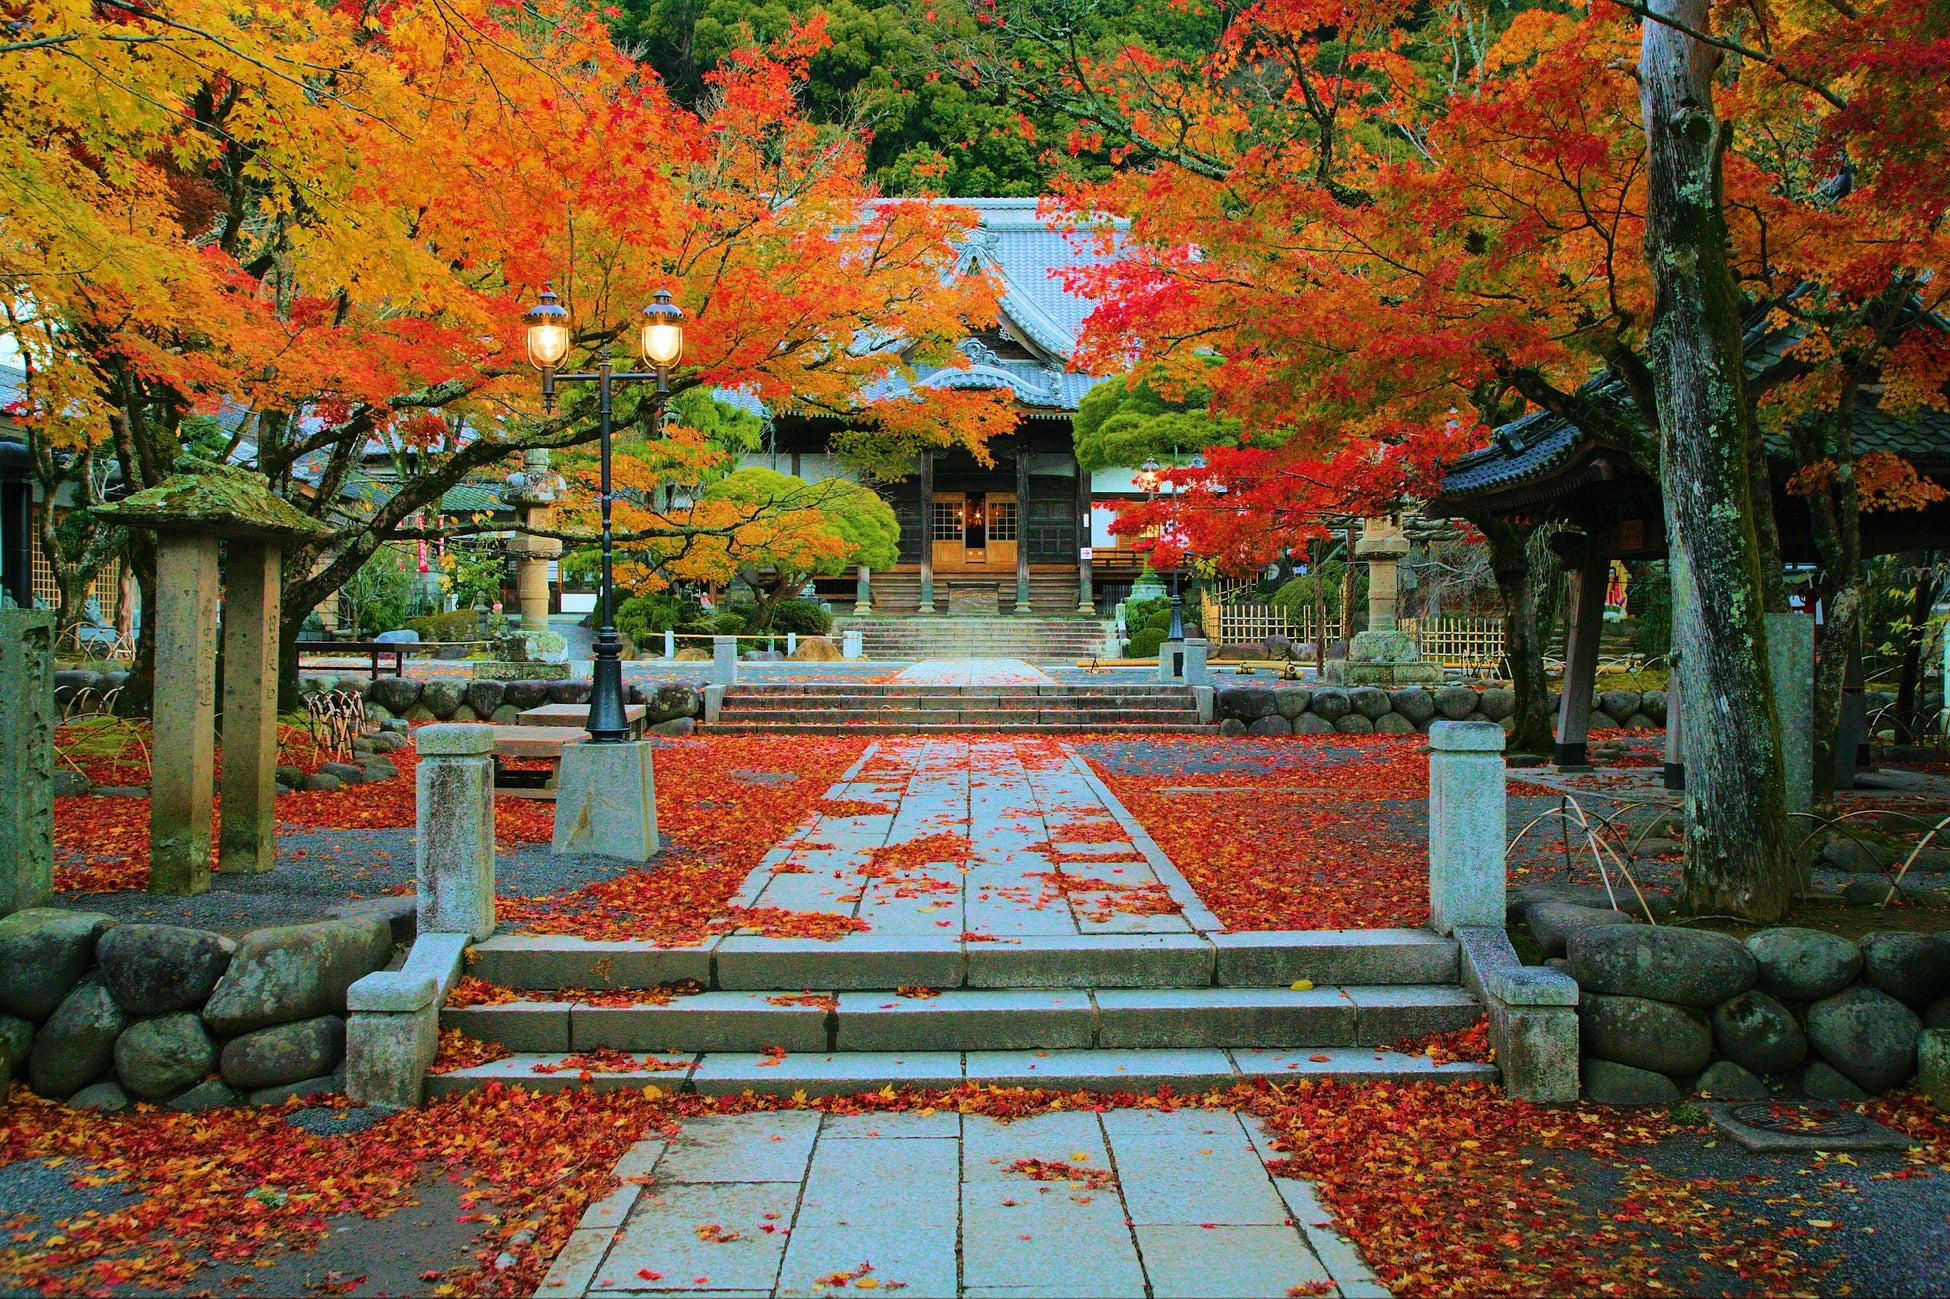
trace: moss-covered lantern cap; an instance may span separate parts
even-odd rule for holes
[[[287,543],[319,540],[333,535],[332,526],[305,514],[272,492],[260,475],[238,468],[184,457],[173,466],[178,472],[160,483],[112,504],[94,507],[91,513],[105,522],[163,533],[190,534],[223,538],[272,540]]]

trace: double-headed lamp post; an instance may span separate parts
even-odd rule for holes
[[[601,585],[600,590],[601,621],[594,647],[593,679],[587,723],[590,743],[621,743],[630,738],[622,684],[620,641],[615,625],[615,601],[612,562],[612,493],[611,460],[613,386],[618,382],[655,382],[653,432],[660,430],[669,393],[667,371],[681,359],[683,348],[683,314],[665,290],[656,291],[640,332],[640,354],[652,369],[646,372],[614,372],[606,345],[599,351],[597,368],[594,372],[563,374],[556,369],[571,348],[571,319],[550,286],[546,285],[538,303],[524,314],[530,360],[542,375],[543,412],[552,411],[557,383],[590,382],[597,384],[600,430]]]
[[[1170,609],[1171,617],[1166,639],[1170,642],[1182,642],[1184,638],[1181,595],[1179,585],[1179,565],[1175,562],[1170,574]],[[1148,457],[1137,474],[1137,483],[1150,500],[1155,501],[1161,490],[1162,468],[1154,457]],[[1160,532],[1161,538],[1165,530],[1161,528]]]

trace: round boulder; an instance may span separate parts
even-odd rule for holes
[[[1313,694],[1307,687],[1287,684],[1275,686],[1273,691],[1277,713],[1290,722],[1297,720],[1308,710]]]
[[[1583,906],[1560,901],[1539,901],[1526,909],[1525,920],[1542,955],[1547,957],[1564,955],[1570,935],[1582,929],[1634,923],[1631,917],[1617,910]]]
[[[1246,723],[1234,717],[1227,717],[1220,720],[1218,724],[1218,734],[1223,737],[1234,738],[1243,736],[1248,732]]]
[[[1791,1002],[1815,1001],[1833,995],[1854,982],[1863,965],[1863,951],[1854,943],[1827,932],[1795,927],[1780,927],[1754,933],[1745,942],[1757,963],[1760,987],[1776,998]]]
[[[1802,1063],[1807,1053],[1807,1037],[1786,1006],[1763,991],[1751,990],[1715,1007],[1711,1015],[1715,1042],[1722,1054],[1743,1068],[1757,1074],[1782,1075]]]
[[[463,723],[476,722],[481,719],[481,715],[477,713],[467,704],[462,702],[444,719],[449,722],[458,724]]]
[[[229,967],[201,1011],[206,1024],[219,1036],[233,1036],[271,1025],[344,1013],[346,989],[359,978],[386,965],[393,952],[391,925],[384,919],[368,916],[254,930],[243,937]]]
[[[519,724],[520,710],[512,705],[504,703],[494,711],[488,720],[494,725],[514,725]]]
[[[161,1100],[175,1096],[198,1084],[211,1072],[217,1057],[217,1048],[197,1014],[181,1011],[135,1022],[118,1037],[113,1050],[117,1080],[130,1095],[144,1100]]]
[[[298,1082],[330,1073],[344,1054],[345,1022],[334,1014],[263,1028],[235,1038],[223,1047],[220,1064],[221,1079],[232,1089],[248,1091]]]
[[[37,1022],[49,1019],[93,964],[98,940],[118,923],[111,917],[95,913],[31,907],[0,919],[0,1012]]]
[[[1587,1055],[1669,1075],[1693,1074],[1704,1068],[1712,1054],[1713,1036],[1706,1014],[1694,1008],[1637,997],[1588,994],[1581,997],[1578,1009],[1581,1049]]]
[[[1809,1065],[1802,1078],[1802,1090],[1811,1099],[1841,1102],[1859,1102],[1869,1099],[1869,1094],[1849,1078],[1821,1060],[1816,1060]]]
[[[787,656],[790,660],[827,662],[840,661],[843,657],[842,652],[828,637],[821,635],[810,635],[799,639],[796,647]]]
[[[660,683],[653,690],[647,691],[645,701],[648,720],[653,723],[679,718],[696,718],[702,711],[700,695],[696,688],[684,682]]]
[[[1350,691],[1349,697],[1353,711],[1373,721],[1387,714],[1391,709],[1392,705],[1387,692],[1375,686],[1360,686]]]
[[[301,788],[308,792],[331,792],[341,789],[345,783],[337,776],[332,774],[320,772],[306,775],[301,782]]]
[[[356,785],[362,783],[364,778],[361,767],[351,763],[329,762],[320,765],[317,774],[336,778],[342,786]]]
[[[1337,731],[1344,734],[1364,735],[1374,733],[1374,722],[1364,715],[1357,712],[1340,717],[1335,725]]]
[[[66,1098],[103,1075],[112,1064],[116,1041],[130,1021],[126,1013],[117,1005],[99,979],[91,974],[72,989],[35,1036],[27,1072],[29,1086],[39,1095],[55,1099]]]
[[[1432,701],[1436,712],[1445,720],[1464,720],[1473,715],[1479,705],[1479,697],[1476,691],[1464,686],[1452,685],[1441,687],[1433,692]]]
[[[1924,1007],[1950,992],[1950,942],[1935,934],[1884,931],[1866,934],[1858,942],[1864,958],[1863,977],[1868,983],[1909,1006]]]
[[[1292,724],[1284,717],[1277,714],[1258,718],[1249,725],[1248,734],[1265,737],[1288,736],[1292,734]]]
[[[1498,688],[1491,688],[1480,692],[1478,703],[1478,711],[1485,719],[1499,722],[1512,717],[1515,711],[1516,699],[1514,691]]]
[[[1346,691],[1338,688],[1313,689],[1308,711],[1332,724],[1352,712],[1352,704]]]
[[[1923,1029],[1943,1029],[1950,1028],[1950,996],[1933,1003],[1921,1016]],[[0,1035],[4,1034],[3,1021],[0,1021]]]
[[[1411,734],[1416,732],[1416,724],[1396,713],[1391,712],[1373,720],[1375,734]]]
[[[1683,1095],[1676,1083],[1664,1074],[1592,1057],[1581,1062],[1581,1073],[1585,1099],[1593,1103],[1624,1107],[1675,1104]]]
[[[1335,723],[1309,711],[1294,722],[1294,733],[1300,735],[1320,735],[1337,733]]]
[[[464,693],[465,702],[479,717],[489,717],[502,704],[505,691],[505,683],[497,680],[475,680],[468,683]]]
[[[1806,1034],[1813,1047],[1835,1069],[1872,1095],[1904,1083],[1914,1072],[1921,1027],[1917,1014],[1892,996],[1859,983],[1807,1007]]]
[[[103,983],[120,1006],[133,1015],[158,1015],[200,1007],[230,963],[234,943],[215,932],[169,925],[123,924],[108,931],[97,944],[97,958]]]
[[[1624,722],[1625,730],[1646,731],[1660,729],[1663,724],[1641,711],[1634,714]]]
[[[1435,706],[1430,691],[1423,687],[1403,687],[1390,692],[1390,704],[1392,711],[1413,725],[1419,725],[1431,721],[1435,715]]]
[[[68,1104],[73,1108],[94,1110],[105,1113],[124,1113],[132,1108],[133,1102],[129,1095],[114,1081],[103,1081],[80,1089],[68,1097]]]
[[[1724,934],[1664,925],[1635,925],[1582,929],[1569,937],[1566,953],[1580,987],[1602,994],[1648,998],[1707,1009],[1753,988],[1758,977],[1755,959],[1740,942]]]
[[[451,717],[455,711],[464,702],[467,684],[457,680],[433,679],[423,682],[418,702],[438,719],[444,720]]]
[[[402,714],[419,702],[422,686],[418,680],[401,677],[382,677],[373,682],[366,698],[395,715]]]
[[[548,703],[550,682],[537,680],[523,680],[504,683],[504,703],[519,710],[526,710]]]
[[[14,1016],[0,1016],[0,1059],[6,1062],[4,1066],[0,1066],[0,1073],[9,1073],[13,1076],[19,1076],[24,1073],[25,1066],[30,1054],[35,1030],[32,1023]]]
[[[1642,698],[1640,692],[1627,690],[1606,690],[1599,695],[1599,710],[1621,725],[1639,710]]]
[[[687,736],[695,733],[697,722],[690,716],[680,716],[666,719],[651,725],[648,729],[654,734],[670,736]]]
[[[175,1111],[189,1113],[199,1113],[236,1104],[238,1100],[237,1094],[218,1079],[205,1079],[169,1101],[168,1108]]]
[[[592,692],[592,682],[588,680],[567,680],[550,683],[547,689],[547,698],[550,703],[571,704],[582,704],[587,703]]]
[[[1227,686],[1219,689],[1215,698],[1219,713],[1249,722],[1278,714],[1277,699],[1274,690],[1256,686]]]
[[[1734,1101],[1767,1099],[1770,1094],[1765,1084],[1751,1072],[1730,1060],[1721,1060],[1713,1063],[1700,1075],[1695,1088],[1701,1098]]]

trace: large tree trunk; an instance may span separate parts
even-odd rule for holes
[[[1492,571],[1504,604],[1503,626],[1506,658],[1510,668],[1516,700],[1513,730],[1505,746],[1510,752],[1550,755],[1554,738],[1544,657],[1551,619],[1548,609],[1540,613],[1537,582],[1533,581],[1529,541],[1534,529],[1488,518],[1479,523],[1490,546]]]
[[[1740,301],[1732,272],[1722,201],[1721,163],[1728,129],[1713,116],[1713,76],[1719,52],[1670,26],[1647,19],[1642,29],[1641,100],[1649,157],[1645,253],[1657,294],[1650,345],[1662,447],[1662,474],[1670,545],[1681,554],[1685,591],[1675,601],[1708,615],[1683,619],[1675,625],[1675,647],[1682,675],[1690,810],[1681,901],[1689,910],[1770,921],[1786,912],[1793,884],[1779,728],[1768,667],[1765,590],[1752,504],[1751,419],[1744,388]],[[1710,22],[1708,0],[1651,0],[1651,10],[1698,32]]]

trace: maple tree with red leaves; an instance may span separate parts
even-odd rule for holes
[[[1101,301],[1085,326],[1084,360],[1163,390],[1209,388],[1213,413],[1241,420],[1240,446],[1166,473],[1178,490],[1123,515],[1125,528],[1160,527],[1160,552],[1193,551],[1245,569],[1303,543],[1323,511],[1388,512],[1431,487],[1436,464],[1528,409],[1555,413],[1664,482],[1690,606],[1738,613],[1683,622],[1688,701],[1712,700],[1740,717],[1773,718],[1762,614],[1785,606],[1771,493],[1760,489],[1763,430],[1786,435],[1802,468],[1834,465],[1809,499],[1831,606],[1859,588],[1859,492],[1850,426],[1866,404],[1896,415],[1945,405],[1950,343],[1929,321],[1950,292],[1945,185],[1920,159],[1945,153],[1950,103],[1940,70],[1949,47],[1925,0],[1889,0],[1835,11],[1760,3],[1711,32],[1705,0],[1608,1],[1518,11],[1501,32],[1464,31],[1468,10],[1426,16],[1404,0],[1261,0],[1237,13],[1209,57],[1169,60],[1133,47],[1101,57],[1073,38],[1071,12],[1020,0],[989,5],[1002,52],[961,68],[966,78],[1089,124],[1070,147],[1106,151],[1124,165],[1105,181],[1072,183],[1049,205],[1110,257],[1070,278]],[[1785,796],[1775,728],[1708,726],[1702,718],[1685,896],[1696,909],[1772,919],[1786,902]],[[1487,520],[1526,736],[1546,725],[1526,525]],[[1848,607],[1824,664],[1817,734],[1828,735],[1855,614]],[[1746,335],[1762,341],[1758,373],[1744,378]],[[1933,494],[1922,485],[1870,500],[1914,503]],[[1705,143],[1667,133],[1680,116]]]

